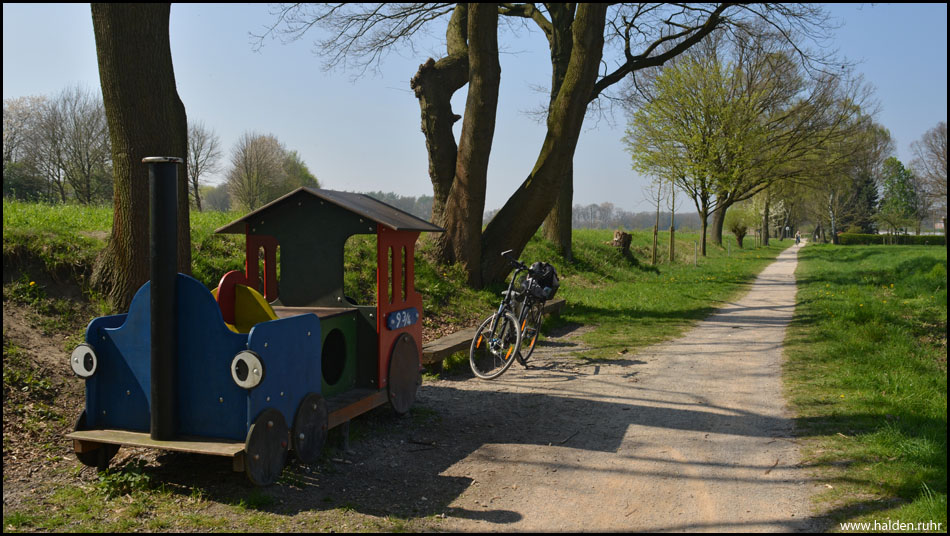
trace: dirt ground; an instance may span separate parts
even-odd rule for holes
[[[797,248],[790,248],[762,273],[746,296],[726,306],[679,339],[608,363],[579,361],[566,355],[585,353],[573,332],[551,338],[534,361],[536,369],[513,368],[495,382],[441,381],[424,386],[422,397],[426,405],[452,407],[448,416],[459,439],[458,460],[440,472],[438,477],[462,479],[467,486],[451,503],[445,529],[463,531],[718,531],[819,531],[821,522],[809,516],[809,496],[816,488],[800,465],[791,419],[783,401],[781,381],[782,343],[794,309]],[[478,400],[478,412],[466,403],[453,408],[449,402],[471,398]],[[474,393],[491,393],[486,401]]]
[[[265,489],[276,501],[267,510],[300,520],[299,531],[372,529],[361,522],[391,516],[411,519],[410,530],[477,532],[712,531],[815,531],[824,528],[809,512],[809,497],[815,486],[800,465],[791,417],[783,402],[781,381],[782,341],[794,309],[796,248],[790,248],[763,272],[747,294],[695,327],[682,338],[610,361],[583,359],[585,349],[580,336],[592,326],[567,326],[541,343],[526,370],[516,364],[497,380],[482,381],[465,372],[424,382],[410,416],[396,419],[385,406],[353,421],[346,451],[340,433],[331,434],[328,459],[312,467],[291,464],[280,483]],[[64,440],[58,443],[62,460],[41,456],[25,444],[34,432],[15,429],[4,393],[4,511],[14,508],[42,483],[90,482],[95,471],[64,471],[78,465]],[[229,459],[123,448],[113,464],[137,457],[147,459],[152,476],[173,489],[201,488],[210,504],[247,492],[250,486],[241,474],[231,472]],[[347,525],[312,525],[304,514],[344,506],[350,513]],[[29,329],[29,322],[4,306],[4,339]],[[69,395],[60,403],[81,406],[81,382],[64,377]],[[44,351],[58,351],[55,341],[45,343]]]

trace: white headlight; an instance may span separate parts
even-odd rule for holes
[[[242,351],[234,357],[231,363],[231,374],[232,378],[238,386],[247,389],[251,389],[259,385],[263,378],[264,374],[264,367],[258,355],[250,351]]]
[[[77,346],[73,351],[70,358],[70,364],[73,371],[77,376],[85,379],[90,377],[96,372],[97,366],[97,358],[93,348],[89,345],[84,343]]]

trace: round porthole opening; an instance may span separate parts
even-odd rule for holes
[[[251,389],[259,385],[263,378],[264,374],[264,366],[258,355],[250,351],[242,351],[235,356],[231,363],[231,374],[232,378],[237,385],[245,389]]]
[[[96,372],[97,366],[97,359],[94,349],[89,345],[84,343],[77,346],[72,353],[70,359],[70,364],[73,371],[76,375],[82,378],[89,378]]]
[[[340,329],[333,329],[327,335],[324,341],[322,349],[322,373],[324,381],[329,385],[334,385],[342,378],[346,363],[346,356],[347,352],[345,336]]]

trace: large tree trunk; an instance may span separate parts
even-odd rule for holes
[[[112,146],[114,182],[114,217],[111,238],[95,262],[91,284],[106,296],[116,310],[126,309],[137,289],[149,279],[149,236],[148,169],[141,159],[151,156],[186,157],[187,124],[184,106],[177,93],[172,63],[169,39],[170,4],[92,4],[91,8],[102,91]],[[178,175],[178,271],[190,273],[190,246],[189,201],[186,170],[181,168]]]
[[[767,191],[763,213],[763,219],[762,223],[763,233],[763,245],[768,246],[769,244],[770,231],[769,230],[769,211],[770,197]]]
[[[470,286],[480,287],[481,237],[489,159],[494,130],[501,70],[498,55],[497,28],[497,5],[489,3],[477,3],[469,6],[468,22],[469,50],[469,87],[455,170],[455,177],[445,204],[442,221],[446,231],[437,237],[437,255],[440,261],[449,263],[460,262],[466,267]]]
[[[557,187],[557,197],[554,204],[543,223],[543,231],[545,238],[553,242],[556,251],[568,261],[572,261],[572,211],[573,189],[573,157],[564,166],[561,171],[561,176],[556,180],[560,183]]]
[[[507,272],[507,265],[500,256],[501,251],[512,249],[520,253],[551,210],[559,192],[564,169],[572,162],[587,106],[598,74],[604,41],[604,29],[606,17],[606,4],[579,4],[572,28],[573,50],[563,82],[549,113],[547,134],[534,169],[489,224],[483,233],[482,282],[500,281]]]
[[[422,119],[422,131],[425,137],[429,164],[429,173],[433,188],[432,222],[444,226],[444,210],[455,175],[458,150],[452,129],[455,122],[461,118],[452,112],[451,99],[455,92],[467,83],[469,74],[467,39],[467,4],[458,4],[453,12],[447,31],[447,56],[437,61],[431,58],[421,66],[412,79],[410,85],[419,101]]]
[[[549,115],[565,78],[573,50],[573,24],[575,17],[575,4],[547,4],[551,20],[551,30],[549,39],[552,67],[552,81],[549,108]],[[544,221],[544,237],[554,243],[556,250],[568,260],[572,260],[572,217],[573,195],[573,158],[570,164],[562,169],[562,175],[559,180],[558,194],[555,204]]]
[[[714,243],[721,247],[723,246],[722,240],[722,236],[725,214],[730,205],[722,204],[713,211],[712,238]]]

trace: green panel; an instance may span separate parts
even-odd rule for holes
[[[379,350],[375,319],[376,310],[375,306],[360,306],[357,321],[357,386],[363,388],[379,389],[378,366]]]
[[[337,307],[343,304],[343,253],[345,241],[354,234],[376,234],[376,224],[349,211],[304,193],[290,197],[257,214],[247,222],[252,234],[273,235],[278,241],[280,249],[280,289],[279,304],[287,306],[316,307]]]
[[[328,399],[351,390],[356,385],[357,369],[357,311],[350,311],[337,315],[321,318],[321,326],[322,338],[321,346],[322,374],[322,393],[324,398]]]

